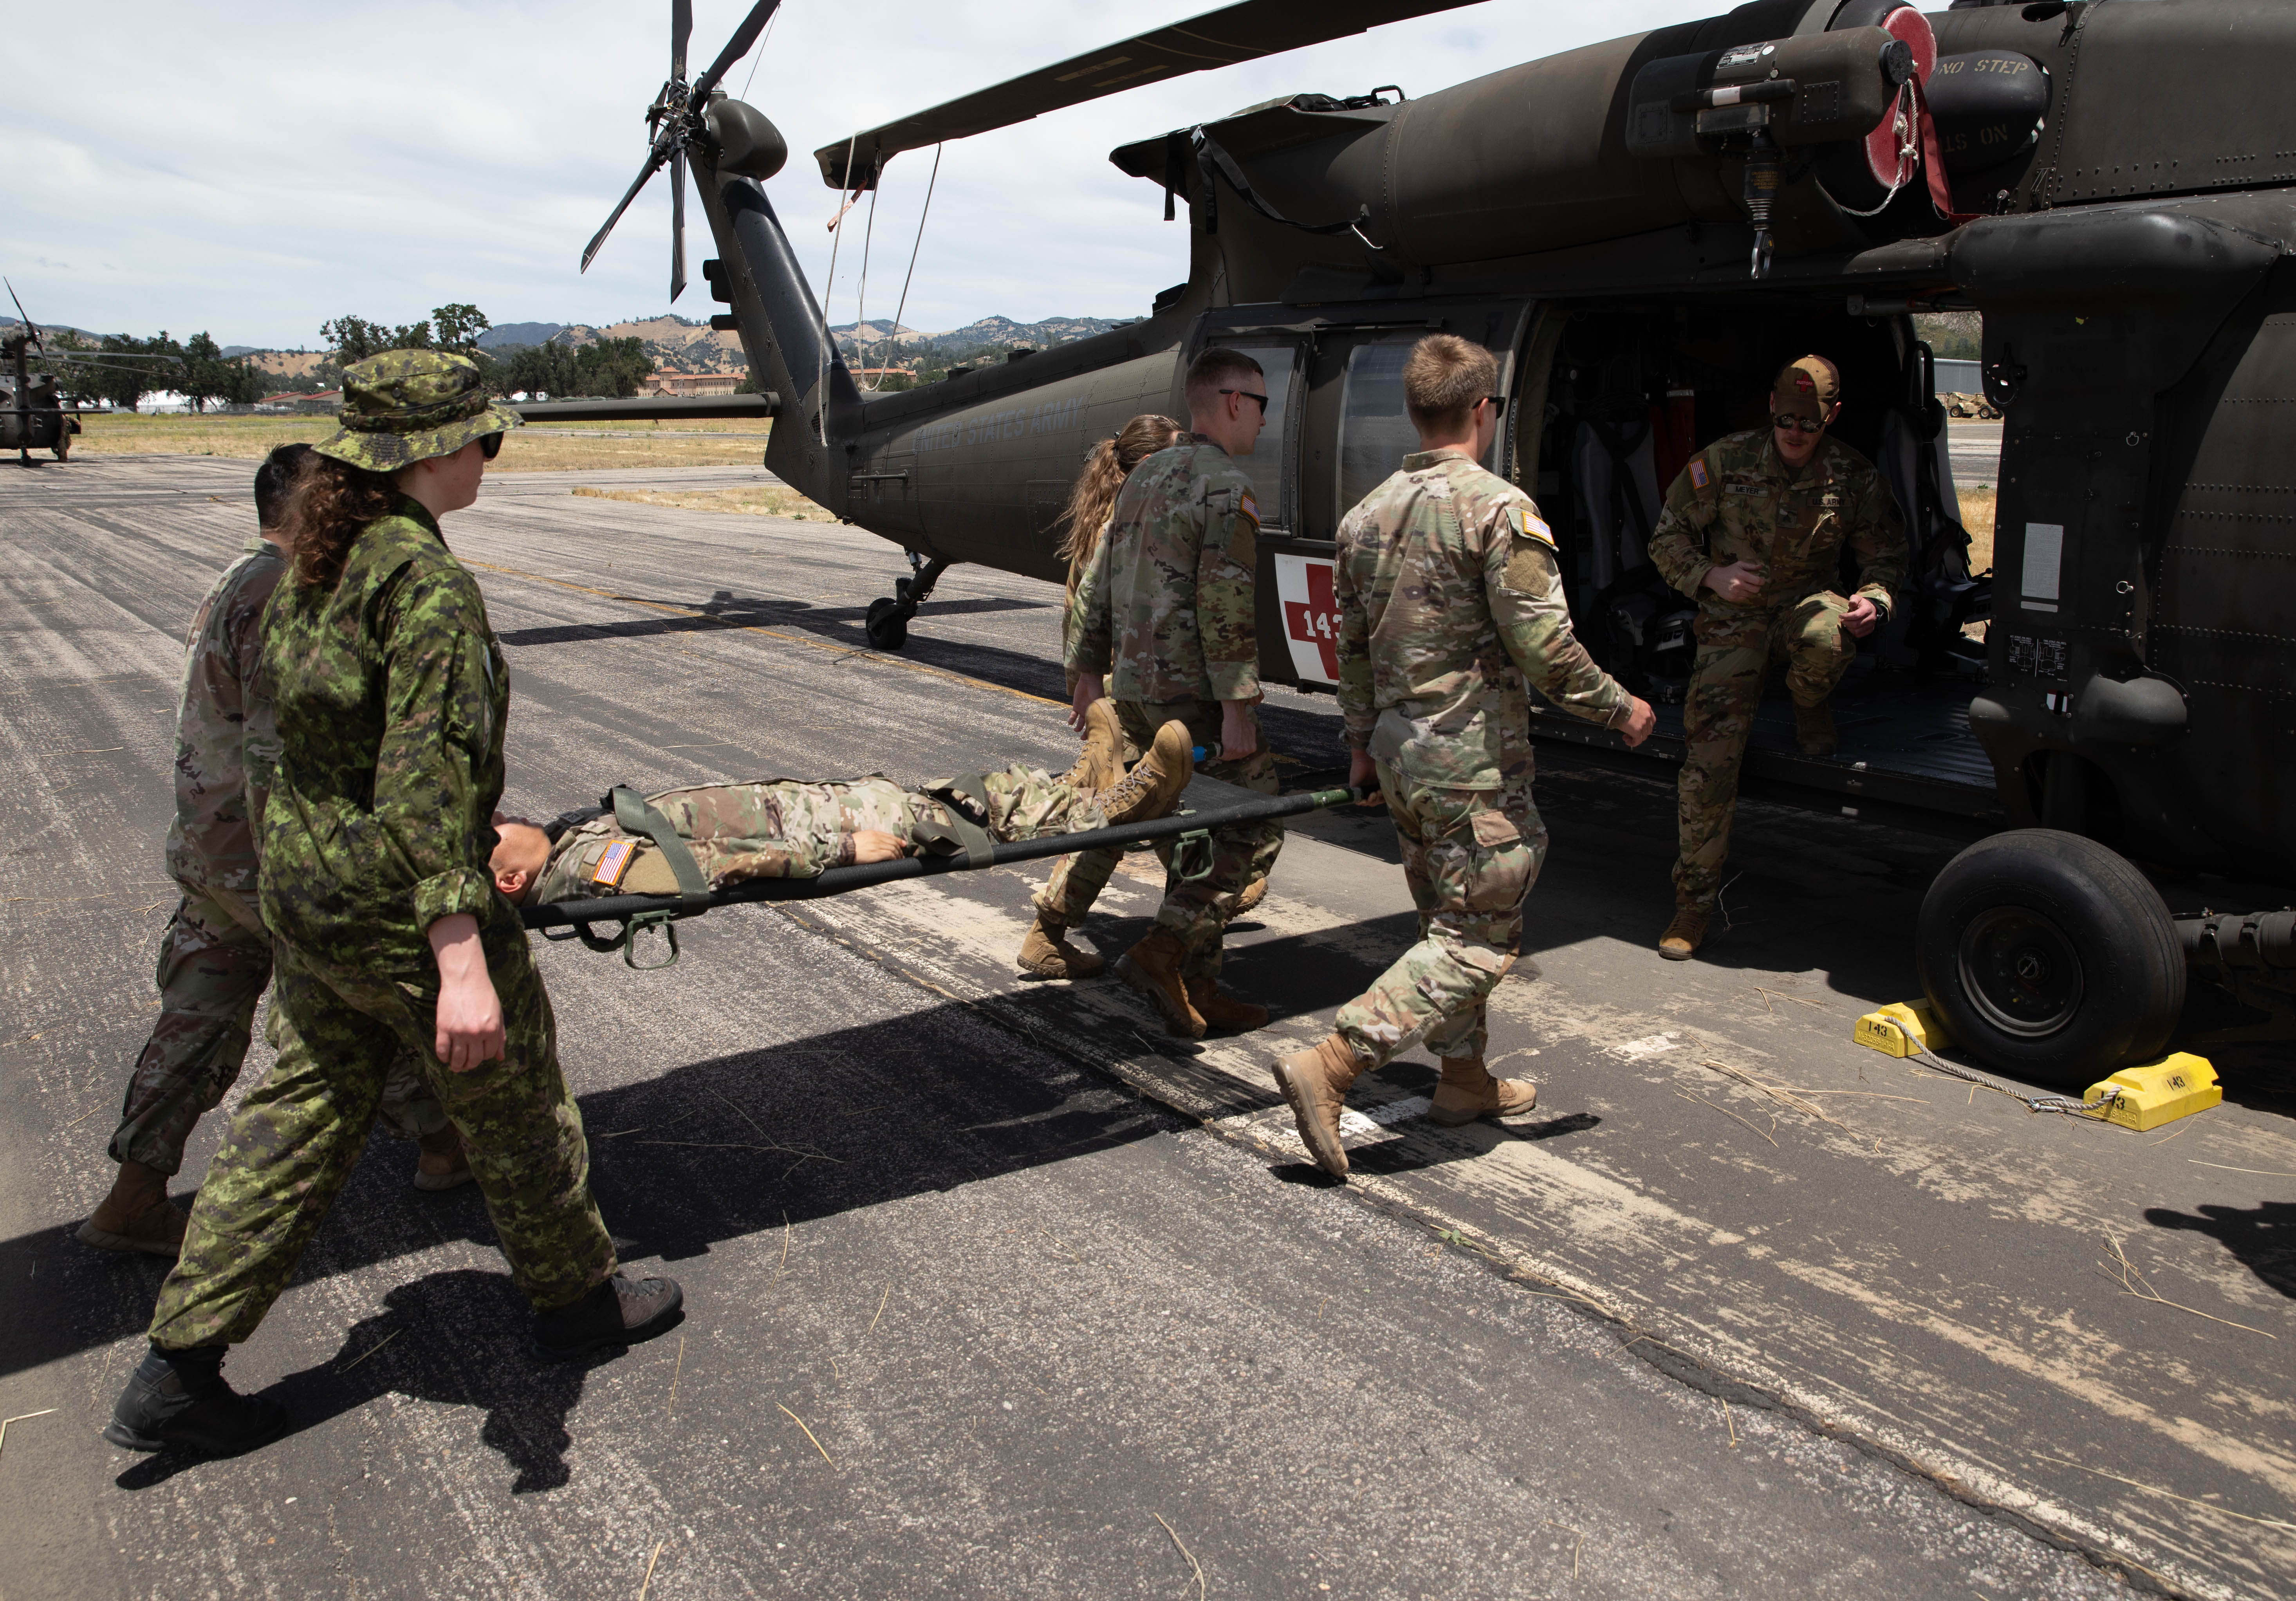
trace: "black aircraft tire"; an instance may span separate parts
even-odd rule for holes
[[[2036,1083],[2080,1089],[2123,1065],[2159,1057],[2182,1011],[2187,973],[2172,918],[2157,890],[2125,858],[2091,840],[2058,830],[2029,829],[1999,833],[1969,847],[1939,874],[1924,898],[1917,924],[1916,955],[1923,991],[1958,1043],[1988,1066]]]
[[[907,636],[907,618],[901,614],[900,603],[892,597],[881,597],[870,603],[865,615],[865,634],[872,648],[888,651],[899,651],[905,646]]]

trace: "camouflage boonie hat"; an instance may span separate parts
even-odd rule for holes
[[[465,357],[431,350],[405,349],[384,352],[345,367],[340,431],[314,447],[318,453],[373,472],[390,472],[423,460],[450,454],[482,436],[524,425],[517,412],[489,402],[478,366]]]
[[[1829,359],[1812,354],[1790,362],[1778,373],[1772,390],[1773,414],[1824,421],[1832,406],[1839,400],[1841,385],[1838,369]]]

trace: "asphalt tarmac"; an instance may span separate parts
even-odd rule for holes
[[[644,974],[572,945],[539,945],[608,1219],[633,1266],[680,1277],[691,1313],[677,1334],[584,1368],[539,1367],[477,1196],[412,1190],[413,1147],[379,1133],[284,1299],[226,1370],[243,1390],[278,1384],[299,1421],[289,1439],[236,1462],[133,1457],[100,1441],[165,1264],[88,1251],[69,1236],[110,1182],[102,1146],[153,1004],[149,964],[173,895],[160,867],[182,632],[204,587],[249,532],[249,463],[102,457],[0,479],[0,847],[10,861],[0,1055],[0,1596],[2040,1596],[2286,1594],[2296,1569],[2296,1285],[2288,1260],[2291,1080],[2270,1058],[2226,1067],[2227,1105],[2147,1137],[2046,1117],[1850,1046],[1857,1013],[1911,994],[1911,913],[1950,842],[1764,806],[1744,809],[1729,927],[1698,964],[1661,965],[1671,784],[1547,753],[1539,793],[1554,837],[1522,964],[1494,1003],[1493,1063],[1542,1081],[1532,1119],[1445,1132],[1417,1119],[1433,1075],[1420,1052],[1360,1086],[1349,1126],[1359,1179],[1342,1190],[1306,1166],[1265,1071],[1402,947],[1411,922],[1384,823],[1336,816],[1293,830],[1266,907],[1235,938],[1232,982],[1277,1010],[1267,1038],[1175,1042],[1121,984],[1031,985],[1012,973],[1034,868],[699,919],[676,968]],[[858,530],[572,497],[619,474],[505,475],[447,530],[481,579],[514,672],[509,806],[544,816],[628,784],[884,772],[908,781],[1012,759],[1065,768],[1054,587],[968,569],[951,573],[898,657],[867,650],[859,622],[900,557]],[[1337,761],[1331,702],[1276,693],[1267,723],[1295,776]],[[1112,956],[1145,929],[1155,872],[1132,861],[1085,935]],[[187,1196],[214,1148],[224,1113],[203,1123],[176,1191]]]

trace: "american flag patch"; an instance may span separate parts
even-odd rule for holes
[[[1709,476],[1705,464],[1702,459],[1693,458],[1689,464],[1688,472],[1694,487],[1702,490],[1709,485]]]
[[[618,886],[635,852],[636,843],[628,840],[615,840],[609,844],[592,872],[591,882],[594,884],[611,888]]]
[[[1259,523],[1255,497],[1249,489],[1242,494],[1239,504],[1239,510],[1252,521],[1257,528]]]

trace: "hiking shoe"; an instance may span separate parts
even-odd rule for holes
[[[1276,1081],[1292,1109],[1301,1139],[1317,1164],[1334,1178],[1346,1178],[1349,1162],[1341,1139],[1340,1120],[1346,1093],[1362,1069],[1344,1038],[1334,1032],[1311,1049],[1279,1057],[1275,1071]]]
[[[1034,977],[1049,980],[1074,980],[1099,974],[1106,965],[1104,957],[1075,946],[1067,940],[1070,926],[1040,911],[1027,933],[1017,961],[1021,971]],[[1095,702],[1095,709],[1103,702]]]
[[[1109,826],[1167,816],[1194,774],[1191,745],[1185,724],[1169,720],[1160,727],[1152,746],[1128,776],[1095,797]]]
[[[1119,970],[1128,984],[1154,1001],[1173,1034],[1191,1039],[1201,1039],[1206,1030],[1205,1018],[1193,1008],[1179,969],[1185,954],[1178,936],[1160,924],[1125,955]],[[1179,726],[1168,723],[1167,729]]]
[[[1677,961],[1686,960],[1698,949],[1706,935],[1711,914],[1706,907],[1680,906],[1660,940],[1659,951],[1663,957]]]
[[[173,1205],[166,1194],[169,1176],[138,1162],[122,1162],[111,1190],[74,1235],[80,1242],[104,1250],[142,1252],[173,1259],[179,1255],[187,1223],[186,1215]]]
[[[226,1348],[211,1345],[175,1352],[152,1347],[116,1402],[112,1421],[102,1431],[104,1440],[118,1447],[138,1451],[179,1450],[208,1456],[233,1456],[268,1443],[285,1431],[291,1420],[285,1408],[275,1400],[237,1394],[219,1375]]]
[[[412,1182],[418,1190],[436,1193],[453,1189],[473,1180],[473,1174],[457,1129],[450,1121],[439,1129],[420,1137],[418,1165]]]
[[[1802,754],[1815,757],[1832,756],[1837,749],[1837,735],[1828,702],[1822,702],[1813,707],[1795,706],[1797,746]]]
[[[642,1342],[667,1332],[682,1320],[682,1292],[676,1281],[665,1277],[630,1278],[619,1271],[575,1302],[535,1314],[535,1334],[537,1346],[546,1359],[566,1360],[593,1351]]]
[[[1241,999],[1220,989],[1213,980],[1192,979],[1185,981],[1185,991],[1190,1006],[1209,1027],[1238,1032],[1255,1030],[1267,1023],[1269,1014],[1267,1008]]]
[[[1266,898],[1268,879],[1262,877],[1254,880],[1240,895],[1233,915],[1240,917],[1254,910]]]
[[[1095,702],[1086,710],[1083,750],[1075,764],[1060,782],[1089,792],[1108,789],[1125,776],[1122,760],[1123,741],[1121,724],[1113,702],[1105,698]]]
[[[1529,1112],[1537,1105],[1538,1086],[1528,1080],[1496,1080],[1489,1074],[1480,1055],[1440,1059],[1441,1076],[1426,1114],[1430,1121],[1444,1127],[1459,1127],[1486,1116],[1506,1117]]]

